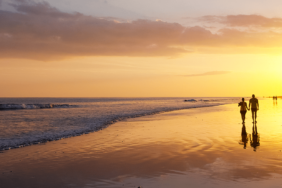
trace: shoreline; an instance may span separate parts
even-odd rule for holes
[[[209,106],[195,106],[183,108],[172,109],[160,111],[156,111],[149,113],[140,114],[128,116],[122,116],[116,117],[106,122],[102,125],[91,130],[88,129],[79,131],[79,130],[74,132],[76,133],[71,133],[55,137],[51,139],[44,139],[36,140],[31,142],[18,144],[15,146],[8,146],[0,147],[0,151],[6,151],[8,150],[21,148],[34,145],[47,143],[49,142],[56,141],[69,138],[80,136],[86,134],[93,133],[104,129],[118,122],[123,121],[128,119],[141,117],[170,112],[181,110],[197,108],[213,107],[217,106],[226,105],[224,104],[220,104],[212,105],[212,104]],[[20,110],[24,110],[22,109],[17,109]],[[34,110],[38,110],[36,109],[31,109]]]

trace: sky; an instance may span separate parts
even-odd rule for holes
[[[282,55],[282,13],[280,9],[282,2],[277,0],[239,0],[235,1],[217,0],[115,0],[0,0],[0,97],[245,97],[253,95],[264,96],[282,95],[281,81]]]

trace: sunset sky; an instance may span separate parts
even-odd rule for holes
[[[254,93],[258,96],[282,95],[282,19],[282,0],[239,0],[235,1],[217,0],[89,0],[0,0],[0,97],[217,97],[233,97],[250,96]]]

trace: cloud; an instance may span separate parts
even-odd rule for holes
[[[0,38],[0,42],[1,57],[23,57],[39,59],[59,58],[68,56],[109,55],[116,56],[120,55],[133,56],[154,56],[175,55],[180,53],[187,52],[184,49],[170,46],[175,44],[184,28],[179,24],[141,20],[134,21],[130,23],[120,23],[110,18],[100,18],[84,15],[79,13],[71,14],[62,12],[52,7],[47,2],[42,3],[14,3],[13,5],[18,12],[0,11],[1,20],[0,21],[0,35],[7,35],[12,36],[8,39]],[[153,49],[152,44],[156,45]]]
[[[191,27],[185,27],[177,23],[170,23],[161,21],[139,20],[130,22],[118,21],[114,18],[104,18],[89,16],[78,13],[65,13],[51,6],[45,2],[36,3],[28,0],[16,0],[9,4],[14,7],[15,11],[8,11],[0,10],[0,58],[24,58],[44,60],[49,60],[79,56],[167,56],[169,57],[193,52],[202,53],[201,49],[210,48],[220,50],[230,48],[247,48],[251,47],[262,48],[269,48],[282,47],[282,37],[280,33],[270,32],[261,33],[241,31],[234,29],[222,29],[215,34],[205,28],[197,26]]]
[[[259,15],[236,15],[218,16],[210,15],[208,16],[204,16],[199,18],[200,21],[202,21],[210,23],[220,23],[228,26],[235,27],[246,27],[253,26],[271,28],[281,28],[282,26],[282,18],[269,18]]]
[[[215,75],[227,74],[231,72],[228,71],[210,71],[212,72],[207,72],[199,74],[195,74],[185,75],[187,77],[204,76],[208,76]]]

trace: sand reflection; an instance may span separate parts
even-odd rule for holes
[[[277,100],[273,100],[273,106],[277,106],[278,103]]]
[[[250,144],[253,148],[253,151],[256,151],[260,145],[260,136],[257,129],[257,123],[253,123],[252,131],[252,135],[250,140]]]
[[[249,138],[249,136],[246,131],[246,127],[244,122],[243,124],[241,134],[241,142],[240,140],[239,144],[245,146],[242,148],[246,149]]]
[[[243,145],[243,148],[246,149],[249,141],[250,143],[249,142],[250,146],[254,149],[252,150],[255,151],[259,148],[260,144],[260,134],[258,133],[257,124],[258,123],[253,123],[252,130],[252,134],[249,134],[247,133],[245,123],[243,123],[242,127],[241,136],[241,140],[239,142],[240,145]]]

